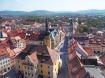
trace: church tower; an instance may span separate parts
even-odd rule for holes
[[[48,22],[48,18],[46,16],[45,23],[45,34],[48,35],[49,33]]]
[[[76,21],[72,21],[73,23],[73,34],[78,34],[79,33],[78,28],[79,26],[77,18]]]

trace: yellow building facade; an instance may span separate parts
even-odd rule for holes
[[[29,47],[25,48],[27,49],[23,51],[25,52],[21,52],[16,58],[16,62],[15,69],[16,69],[18,74],[20,74],[18,75],[23,77],[21,78],[57,78],[58,74],[59,71],[62,65],[62,62],[60,58],[60,54],[57,52],[51,49],[44,45],[36,46],[38,45],[32,45],[30,46],[29,44],[30,48]]]

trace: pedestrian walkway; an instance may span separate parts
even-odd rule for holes
[[[58,78],[68,78],[67,69],[67,54],[68,42],[68,37],[66,35],[64,42],[60,48],[61,56],[62,62],[62,66],[60,74],[59,73]]]

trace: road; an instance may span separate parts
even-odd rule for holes
[[[10,72],[5,75],[5,78],[17,78],[17,75],[15,70],[13,68]]]
[[[66,73],[68,73],[67,68],[67,53],[68,41],[68,37],[66,36],[63,44],[60,49],[61,54],[62,64],[61,72],[58,76],[58,78],[68,78],[68,74]]]

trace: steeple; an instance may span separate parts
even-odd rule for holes
[[[49,33],[48,29],[49,31],[48,24],[48,18],[46,16],[45,23],[45,32],[47,36]]]
[[[48,18],[46,16],[45,22],[46,32],[48,32]]]
[[[70,26],[73,26],[73,19],[69,19]]]
[[[78,25],[78,20],[77,19],[73,21],[73,34],[78,34],[79,33],[78,30],[79,23]]]

